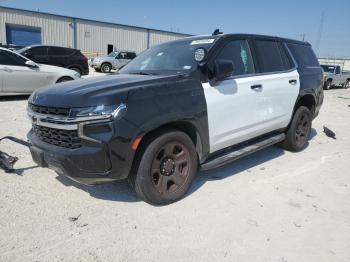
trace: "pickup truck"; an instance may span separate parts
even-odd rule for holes
[[[27,111],[33,125],[27,137],[31,142],[30,150],[34,161],[41,167],[48,167],[79,182],[86,184],[96,184],[128,179],[137,196],[147,202],[156,205],[169,204],[182,198],[190,188],[198,171],[213,169],[277,143],[284,149],[296,152],[303,150],[308,144],[312,121],[318,114],[323,101],[322,77],[323,71],[310,45],[306,42],[276,37],[245,34],[214,34],[206,36],[189,37],[157,45],[143,52],[115,74],[94,78],[69,82],[37,90],[29,98]]]
[[[344,88],[349,88],[350,86],[350,71],[342,71],[340,66],[336,65],[321,65],[324,71],[323,77],[324,83],[324,89],[327,90],[331,88],[333,86],[341,86]]]

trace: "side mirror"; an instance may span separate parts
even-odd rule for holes
[[[38,68],[38,65],[32,61],[28,60],[25,62],[25,64],[26,66],[32,68]]]
[[[224,80],[225,78],[229,77],[233,74],[234,70],[234,66],[232,61],[231,60],[219,59],[217,60],[216,60],[214,64],[214,68],[213,75],[215,80],[218,81]]]

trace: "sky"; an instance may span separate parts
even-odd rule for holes
[[[201,34],[210,34],[217,28],[226,33],[248,33],[272,35],[302,40],[303,36],[306,41],[310,42],[320,57],[345,57],[350,58],[350,0],[279,0],[243,0],[239,1],[231,0],[203,0],[199,1],[183,0],[170,1],[164,0],[107,0],[101,1],[67,0],[0,0],[0,6],[4,6],[34,10],[64,15],[111,22],[172,31],[196,35]],[[322,13],[324,14],[322,23]]]

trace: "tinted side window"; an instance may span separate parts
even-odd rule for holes
[[[68,55],[75,55],[79,53],[75,52],[78,50],[67,48],[65,48],[65,54]]]
[[[335,73],[338,74],[340,74],[340,67],[338,66],[337,65]]]
[[[282,51],[280,43],[276,42],[277,41],[260,40],[256,40],[255,45],[257,53],[258,62],[260,66],[260,71],[264,73],[273,72],[283,71],[289,69],[285,59],[282,58],[281,51]]]
[[[294,57],[300,67],[306,67],[319,66],[319,63],[316,56],[313,51],[310,45],[305,45],[291,43],[288,43],[287,45]]]
[[[136,54],[131,52],[128,52],[127,55],[127,59],[134,59],[136,56]]]
[[[240,75],[251,74],[255,72],[252,58],[249,46],[247,41],[245,40],[234,40],[229,43],[222,49],[220,53],[217,57],[216,59],[221,59],[230,60],[232,61],[234,66],[234,70],[233,75]]]
[[[127,53],[123,52],[120,52],[117,57],[117,59],[127,59]]]
[[[40,55],[40,56],[45,55],[47,55],[47,47],[34,47],[30,49],[25,53],[28,54],[35,56]]]
[[[0,51],[0,64],[2,65],[19,66],[25,66],[25,64],[26,60],[19,56],[10,52],[5,51],[1,50]]]
[[[65,48],[55,47],[49,47],[49,52],[48,50],[49,55],[57,55],[55,56],[60,55],[66,55]]]

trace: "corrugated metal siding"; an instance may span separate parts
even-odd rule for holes
[[[77,20],[77,48],[82,50],[86,52],[92,52],[107,53],[107,44],[112,44],[116,49],[121,50],[126,50],[135,51],[138,53],[142,51],[147,48],[147,29],[129,28],[125,27],[106,24],[103,23],[91,22],[83,20]]]
[[[37,27],[41,27],[42,40],[42,44],[63,46],[66,47],[73,47],[73,27],[69,24],[73,21],[71,19],[60,17],[54,17],[49,15],[37,14],[34,16],[33,14],[25,12],[13,10],[9,11],[9,10],[0,8],[0,43],[6,44],[6,23],[18,25],[30,26]]]
[[[175,40],[182,38],[183,38],[183,36],[173,33],[161,32],[150,30],[150,47],[164,42]]]
[[[74,23],[76,20],[76,47],[82,51],[93,56],[97,54],[106,54],[108,44],[112,44],[117,49],[135,51],[139,53],[151,46],[165,42],[181,38],[186,36],[180,34],[171,32],[159,31],[152,29],[142,28],[94,21],[70,17],[59,16],[52,14],[45,14],[23,10],[0,8],[0,43],[7,44],[6,39],[6,23],[20,25],[37,27],[41,28],[42,44],[70,47],[74,47]]]

